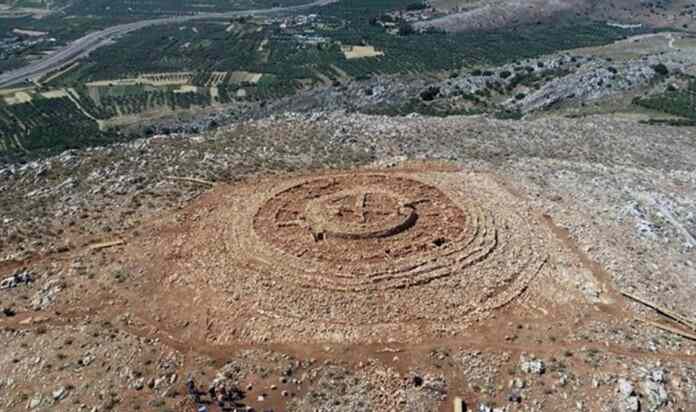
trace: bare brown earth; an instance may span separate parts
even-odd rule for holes
[[[470,117],[434,118],[389,118],[333,113],[308,116],[289,116],[241,124],[208,136],[160,137],[111,148],[72,152],[28,166],[4,166],[0,280],[23,268],[35,274],[33,283],[0,290],[0,308],[16,312],[0,316],[0,403],[2,410],[195,410],[184,383],[189,373],[203,391],[213,381],[245,392],[237,403],[261,410],[416,411],[450,410],[457,395],[472,409],[481,404],[514,410],[625,410],[634,397],[645,410],[690,410],[696,402],[696,343],[640,321],[645,318],[687,333],[687,329],[620,295],[625,289],[693,319],[693,248],[686,246],[694,193],[694,133],[691,129],[645,126],[609,117],[509,122]],[[670,211],[676,222],[659,218],[659,209]],[[630,393],[621,393],[622,379],[634,386]]]
[[[545,268],[547,233],[536,233],[520,205],[517,213],[487,205],[504,202],[494,183],[481,176],[467,177],[457,173],[432,173],[425,165],[421,173],[354,173],[265,182],[253,181],[246,187],[224,187],[209,193],[189,210],[171,220],[143,242],[126,249],[126,256],[144,254],[147,265],[140,259],[126,265],[128,272],[142,267],[147,273],[165,272],[155,278],[158,285],[168,285],[152,295],[150,313],[187,313],[185,320],[193,323],[186,335],[205,337],[210,343],[325,341],[368,343],[384,335],[397,341],[418,342],[433,336],[451,335],[466,329],[473,321],[485,319],[517,299],[538,280],[556,281]],[[565,292],[548,288],[547,292],[562,304],[574,300]],[[181,312],[180,300],[171,296],[190,296],[191,307]],[[196,327],[193,321],[201,316],[210,320]],[[460,180],[466,178],[467,187],[457,187]],[[172,318],[173,327],[183,320]]]

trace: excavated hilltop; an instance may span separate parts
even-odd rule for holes
[[[384,411],[476,410],[481,411],[690,411],[696,403],[696,309],[693,304],[696,219],[696,132],[691,128],[642,125],[627,117],[599,116],[511,121],[475,117],[384,117],[334,112],[305,115],[290,114],[236,124],[204,135],[161,136],[108,147],[74,151],[28,164],[0,164],[0,344],[0,408],[4,410],[195,410],[204,404],[209,410]],[[224,392],[223,408],[215,401]]]
[[[409,343],[444,334],[453,335],[467,328],[474,321],[488,318],[497,311],[509,306],[580,303],[584,300],[562,285],[569,280],[549,269],[568,254],[552,237],[542,216],[505,189],[493,176],[463,172],[454,168],[421,163],[413,168],[325,172],[297,177],[258,178],[241,185],[224,185],[206,194],[174,217],[169,217],[148,229],[142,240],[126,247],[126,255],[137,257],[126,264],[129,271],[141,269],[155,276],[151,279],[164,286],[155,291],[149,311],[176,319],[181,314],[189,322],[207,314],[212,319],[200,333],[210,342],[225,344],[241,340],[255,342],[370,342],[386,335]],[[181,300],[170,296],[190,295],[192,307],[180,311]]]

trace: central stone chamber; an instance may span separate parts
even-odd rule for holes
[[[385,191],[377,187],[366,187],[358,189],[343,191],[316,199],[308,202],[304,217],[315,241],[329,238],[354,239],[382,238],[398,234],[412,227],[416,223],[417,217],[414,206],[407,204],[403,198],[392,192]]]

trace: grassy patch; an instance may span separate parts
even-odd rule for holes
[[[689,76],[687,86],[682,88],[670,87],[663,93],[645,97],[638,97],[633,100],[634,104],[645,108],[685,118],[683,121],[671,120],[652,120],[652,124],[663,124],[663,123],[682,126],[687,125],[692,125],[696,119],[696,78]]]

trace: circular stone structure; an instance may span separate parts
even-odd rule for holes
[[[145,247],[155,267],[167,262],[167,279],[163,284],[186,288],[208,317],[215,312],[216,322],[206,333],[217,335],[216,342],[244,338],[254,340],[284,340],[334,338],[360,340],[368,336],[405,334],[416,336],[427,327],[441,331],[483,318],[520,297],[544,266],[552,239],[524,202],[501,186],[491,175],[426,169],[384,171],[369,170],[298,177],[271,177],[213,190],[185,213],[186,226],[160,230],[168,235]]]
[[[413,226],[417,217],[413,206],[402,201],[397,194],[378,188],[365,187],[353,190],[343,191],[314,199],[308,200],[300,224],[310,230],[314,241],[332,238],[354,240],[376,238],[385,238],[402,232]],[[279,226],[293,225],[297,220],[274,222]],[[298,200],[301,202],[307,198]]]
[[[301,286],[330,290],[355,292],[391,288],[402,288],[424,283],[459,271],[483,259],[496,247],[496,227],[484,223],[492,218],[475,206],[460,207],[441,191],[432,186],[404,177],[374,174],[323,177],[294,182],[287,187],[282,187],[260,206],[251,220],[252,227],[245,245],[257,256],[282,267],[287,273],[284,278]]]

